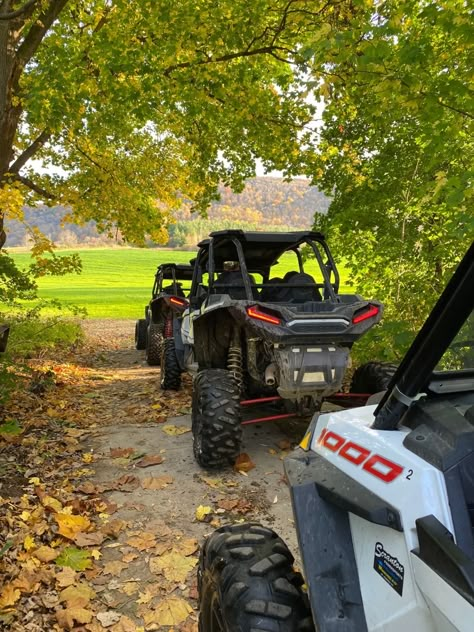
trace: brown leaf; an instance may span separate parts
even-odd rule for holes
[[[287,450],[291,449],[291,443],[288,439],[285,439],[278,441],[278,445],[281,450]]]
[[[238,499],[222,499],[217,502],[217,506],[222,509],[225,509],[226,511],[230,511],[237,507],[238,503]]]
[[[80,485],[76,488],[77,490],[78,491],[87,495],[95,495],[99,493],[99,489],[91,482],[90,481],[86,481]]]
[[[125,492],[129,492],[133,491],[138,488],[139,482],[138,478],[132,475],[126,475],[121,476],[115,483],[113,490],[114,489]]]
[[[144,619],[145,621],[145,625],[148,626],[155,623],[161,626],[173,626],[178,625],[184,622],[192,611],[191,607],[184,599],[176,597],[170,597],[163,600],[156,609],[145,613]]]
[[[123,561],[124,562],[129,563],[138,557],[139,557],[139,554],[137,553],[131,552],[129,553],[124,555],[122,559]]]
[[[188,573],[194,568],[197,563],[197,559],[184,556],[174,550],[173,552],[164,554],[160,557],[150,559],[150,569],[152,573],[161,573],[170,581],[181,583],[185,582]]]
[[[123,614],[119,622],[110,628],[110,632],[136,632],[137,628],[136,624],[128,617]]]
[[[101,545],[105,538],[105,534],[99,531],[98,532],[88,533],[80,533],[75,536],[74,541],[78,546],[96,546]]]
[[[108,522],[101,527],[100,531],[106,535],[106,536],[110,536],[114,538],[117,538],[120,532],[127,526],[127,522],[123,520],[119,519],[115,519],[109,522]]]
[[[134,532],[126,541],[127,544],[142,551],[152,548],[156,544],[156,540],[154,534],[146,532]]]
[[[148,467],[150,466],[162,464],[164,460],[162,456],[158,455],[149,455],[144,457],[135,463],[136,466],[142,468]]]
[[[154,477],[150,476],[145,478],[141,480],[141,485],[143,489],[152,490],[159,490],[163,489],[168,485],[172,483],[174,479],[168,475],[164,475],[159,477]]]
[[[119,560],[115,561],[111,561],[106,563],[104,567],[103,574],[105,575],[110,574],[116,576],[120,575],[123,569],[129,565]]]
[[[252,461],[247,453],[241,453],[237,458],[234,465],[234,469],[239,472],[248,472],[256,467]]]
[[[62,628],[71,630],[74,626],[74,620],[81,624],[90,623],[92,619],[93,613],[83,608],[68,608],[66,609],[61,609],[56,611],[56,616],[58,623]]]
[[[111,610],[108,611],[99,613],[96,616],[97,618],[104,627],[107,628],[118,622],[121,618],[121,613]]]
[[[185,556],[191,555],[197,551],[198,547],[198,543],[197,539],[193,538],[186,538],[179,541],[175,544],[174,548],[180,553]]]
[[[33,555],[41,561],[46,563],[51,561],[55,559],[59,556],[59,551],[47,546],[43,545],[34,551]]]
[[[58,587],[66,587],[71,585],[75,583],[77,574],[73,569],[68,567],[64,567],[59,573],[57,573],[55,577]]]
[[[20,598],[21,594],[19,589],[14,587],[11,583],[9,583],[3,586],[2,591],[0,598],[0,610],[4,609],[15,604]]]
[[[136,449],[132,448],[110,448],[110,450],[109,454],[111,458],[127,458],[133,455]]]
[[[59,600],[66,603],[67,608],[83,608],[89,604],[90,600],[94,598],[96,594],[93,589],[89,587],[85,582],[81,582],[76,586],[72,585],[62,590],[59,596]]]

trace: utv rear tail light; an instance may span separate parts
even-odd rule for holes
[[[368,319],[373,317],[377,315],[380,311],[378,307],[374,305],[371,305],[363,311],[355,315],[352,319],[352,324],[357,324]]]
[[[277,317],[262,311],[256,306],[252,306],[247,308],[247,313],[251,318],[272,324],[277,325],[281,325],[281,320]]]
[[[188,304],[187,300],[175,297],[171,297],[170,300],[170,302],[176,305],[182,306],[186,306]]]

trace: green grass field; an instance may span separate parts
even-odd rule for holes
[[[186,263],[195,255],[189,251],[151,250],[127,248],[114,249],[110,248],[91,249],[71,250],[63,250],[58,254],[71,254],[79,251],[83,267],[82,273],[78,275],[70,274],[60,277],[48,277],[39,280],[39,297],[46,299],[57,299],[66,305],[74,305],[86,308],[89,318],[137,318],[142,317],[144,307],[150,298],[155,272],[158,265],[165,262]],[[294,261],[291,255],[284,255],[274,275],[283,275],[287,271],[294,268]],[[26,266],[31,261],[28,252],[10,252],[19,265]],[[341,280],[345,281],[344,271],[340,266]],[[341,291],[350,291],[342,286]]]

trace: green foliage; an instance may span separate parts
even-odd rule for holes
[[[73,546],[69,546],[64,548],[60,555],[55,559],[55,563],[59,566],[64,567],[69,567],[77,571],[83,571],[92,567],[91,551],[87,550],[79,549]]]

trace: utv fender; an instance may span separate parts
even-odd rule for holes
[[[312,610],[317,629],[333,632],[363,632],[368,630],[364,610],[350,528],[349,513],[357,514],[367,520],[398,530],[402,530],[399,513],[392,507],[388,507],[384,501],[316,454],[297,449],[285,461],[285,471],[289,483],[301,555],[310,597]]]
[[[194,334],[194,347],[195,357],[201,369],[206,368],[227,368],[227,352],[232,338],[232,334],[235,323],[227,308],[221,308],[219,309],[204,313],[196,317],[193,322]]]

